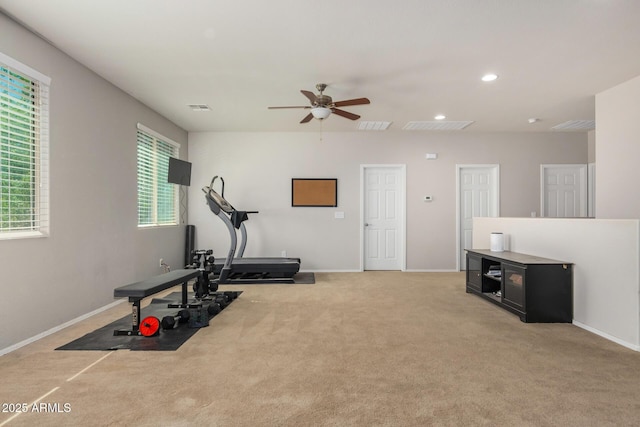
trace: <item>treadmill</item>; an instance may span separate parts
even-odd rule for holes
[[[257,211],[237,211],[224,197],[224,181],[221,177],[215,176],[208,187],[202,189],[205,194],[205,198],[211,211],[223,221],[229,231],[231,244],[226,259],[214,259],[213,269],[214,281],[220,284],[231,283],[294,283],[293,276],[300,270],[300,258],[272,257],[255,257],[247,258],[243,257],[247,241],[247,233],[244,223],[248,218],[248,213],[257,213]],[[213,189],[214,181],[219,177],[222,184],[222,196]],[[237,229],[241,232],[242,240],[240,248],[236,257],[237,242]]]

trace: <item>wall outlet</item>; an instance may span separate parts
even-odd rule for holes
[[[159,267],[163,267],[164,266],[164,262],[163,258],[160,258],[159,261]]]
[[[281,256],[283,257],[287,257],[287,252],[288,251],[284,250],[281,252]]]

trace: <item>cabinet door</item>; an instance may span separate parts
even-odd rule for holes
[[[482,274],[481,270],[482,264],[482,258],[478,256],[471,254],[467,254],[467,286],[481,293],[482,287]]]
[[[503,273],[503,291],[502,289],[503,302],[519,310],[524,312],[525,302],[525,276],[526,268],[506,263],[502,263]]]

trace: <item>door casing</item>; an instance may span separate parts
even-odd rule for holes
[[[367,168],[382,168],[397,169],[400,176],[400,183],[399,187],[400,197],[398,203],[400,221],[400,225],[398,247],[400,262],[400,271],[406,271],[406,179],[406,164],[364,164],[360,166],[360,259],[360,271],[364,271],[365,259],[365,235],[364,231],[365,217],[365,193],[366,189],[365,172]]]
[[[499,164],[460,164],[456,166],[456,270],[460,271],[464,267],[462,260],[464,255],[461,243],[462,233],[461,234],[463,220],[461,211],[463,207],[461,201],[462,194],[461,189],[462,189],[461,174],[465,169],[485,169],[491,171],[494,177],[491,189],[492,193],[491,200],[493,204],[489,207],[490,215],[496,217],[500,216],[500,168]]]

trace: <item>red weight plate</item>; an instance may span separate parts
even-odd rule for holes
[[[141,334],[146,337],[150,337],[155,335],[158,333],[160,326],[160,321],[157,317],[153,316],[149,316],[145,318],[140,322],[139,330]]]

